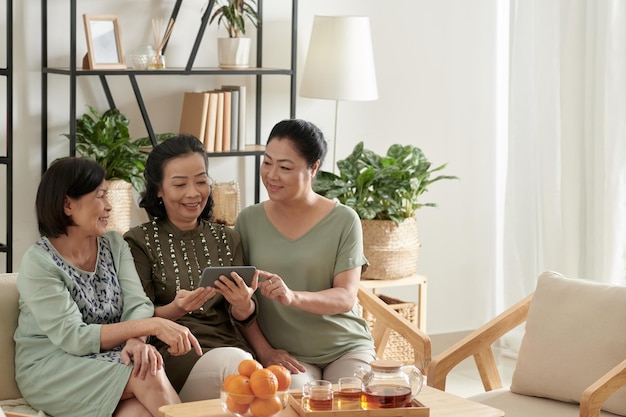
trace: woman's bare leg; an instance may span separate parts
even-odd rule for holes
[[[126,411],[121,409],[123,401],[126,408],[126,401],[134,399],[148,411],[151,416],[158,417],[158,408],[164,405],[181,403],[181,401],[166,375],[163,367],[154,375],[149,374],[143,379],[138,378],[131,375],[123,393],[118,411]],[[129,402],[128,407],[136,406]],[[144,414],[135,414],[142,416]],[[120,413],[119,417],[123,417]]]
[[[149,410],[141,403],[135,398],[132,398],[120,401],[112,417],[153,417]]]

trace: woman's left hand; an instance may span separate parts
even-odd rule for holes
[[[140,338],[132,338],[127,341],[121,352],[121,356],[124,363],[128,365],[134,364],[132,375],[144,380],[147,374],[156,375],[157,371],[161,369],[163,365],[163,359],[161,355],[155,347],[142,341]]]
[[[236,272],[232,272],[230,278],[228,277],[220,276],[220,278],[215,284],[215,291],[223,295],[226,300],[230,303],[234,310],[238,310],[242,312],[249,311],[252,304],[252,313],[254,310],[254,306],[251,300],[252,296],[257,288],[258,284],[258,270],[253,277],[250,287],[247,286],[245,281]]]

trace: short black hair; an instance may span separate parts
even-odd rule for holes
[[[203,144],[196,136],[185,134],[181,134],[165,140],[152,149],[147,159],[146,166],[144,173],[145,185],[145,190],[142,195],[139,206],[145,209],[148,214],[152,217],[166,219],[168,214],[158,195],[159,188],[162,186],[164,169],[165,164],[171,159],[195,153],[202,155],[205,163],[205,167],[208,175],[208,158]],[[212,217],[212,212],[214,205],[213,195],[211,191],[206,205],[201,213],[200,218],[209,221]]]
[[[309,169],[319,160],[322,165],[327,152],[327,143],[321,130],[313,123],[300,119],[287,119],[279,122],[272,128],[267,141],[267,145],[274,139],[287,139],[291,140],[299,154],[306,160]]]
[[[66,197],[76,199],[97,189],[105,179],[105,169],[97,163],[89,160],[77,157],[67,157],[55,160],[43,175],[38,188],[35,205],[39,231],[42,236],[55,238],[67,233],[67,228],[75,224],[71,218],[65,214],[64,207]]]

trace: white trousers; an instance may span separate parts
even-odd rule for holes
[[[292,375],[291,389],[300,388],[307,382],[311,380],[319,380],[321,379],[329,381],[334,384],[338,383],[338,378],[349,376],[353,376],[357,366],[361,366],[368,370],[370,370],[369,363],[377,358],[374,350],[368,350],[364,351],[358,351],[348,352],[336,360],[330,363],[321,365],[317,364],[301,363],[307,370],[306,372]]]
[[[251,354],[239,348],[231,347],[219,347],[211,350],[203,354],[193,367],[183,387],[179,393],[181,401],[185,402],[219,398],[221,386],[225,377],[238,372],[238,365],[244,359],[253,359]]]

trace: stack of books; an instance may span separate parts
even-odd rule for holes
[[[179,133],[184,133],[196,136],[205,146],[207,152],[220,152],[244,150],[246,143],[246,86],[230,85],[224,85],[221,89],[201,92],[185,92],[184,94]]]

